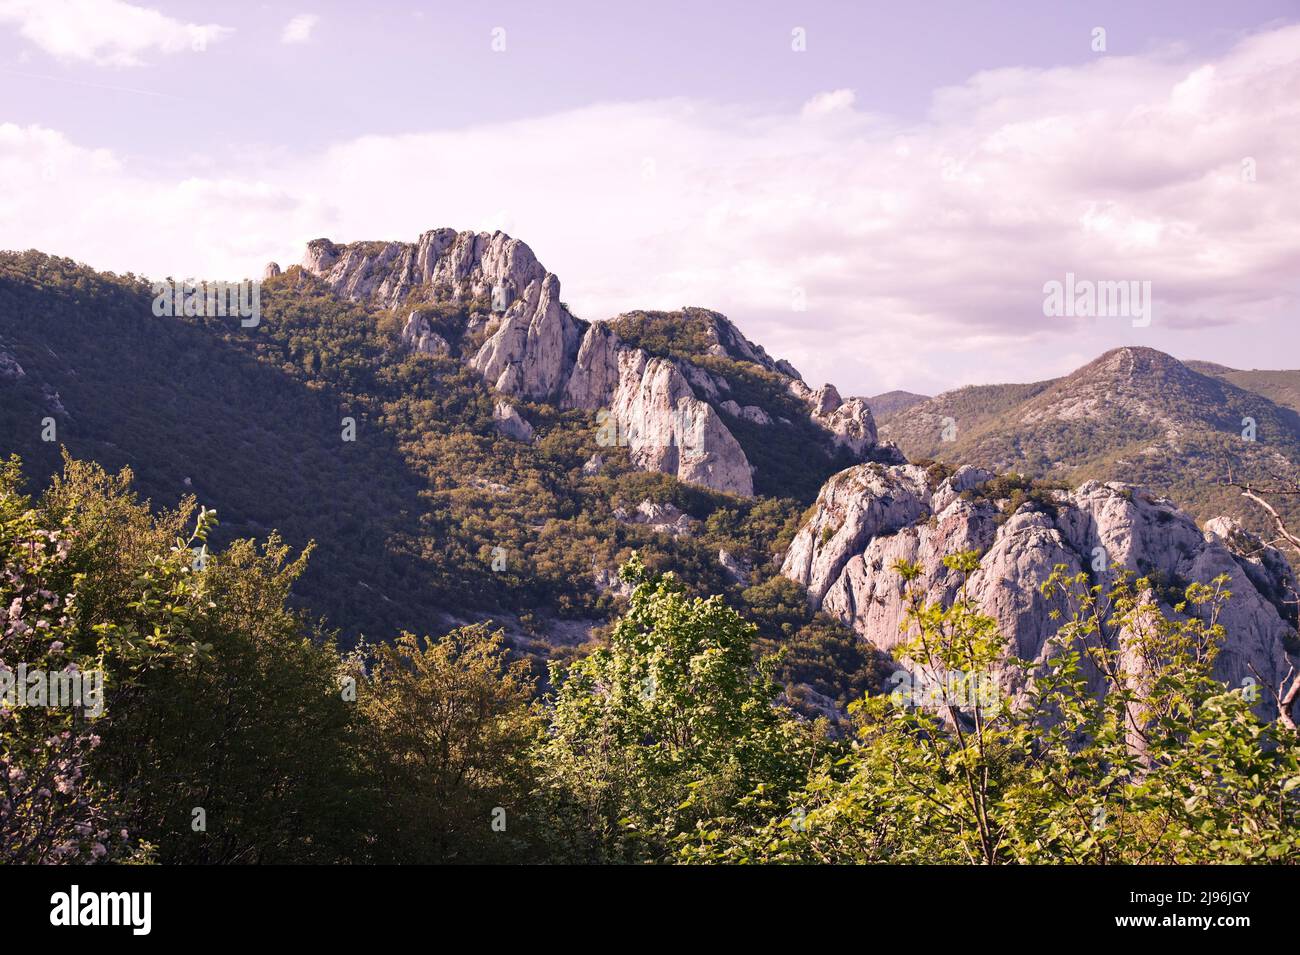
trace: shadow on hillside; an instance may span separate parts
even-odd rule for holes
[[[343,631],[343,642],[350,645],[360,633],[386,640],[402,628],[427,633],[452,596],[459,605],[489,602],[471,580],[455,585],[436,557],[420,558],[414,537],[436,537],[438,520],[420,497],[424,483],[409,469],[394,439],[329,388],[303,382],[253,353],[266,329],[251,329],[245,346],[182,320],[154,317],[149,295],[117,285],[92,297],[76,287],[25,284],[0,275],[0,338],[28,372],[19,381],[0,381],[0,451],[20,453],[30,479],[43,486],[60,466],[58,444],[113,471],[129,465],[141,495],[159,506],[172,506],[189,492],[219,513],[215,545],[244,536],[263,538],[274,528],[296,549],[315,539],[318,547],[294,593],[303,604]],[[41,441],[41,418],[56,417],[57,443]],[[356,441],[343,441],[344,416],[356,418]],[[55,389],[67,415],[55,413],[45,385]],[[229,320],[232,337],[242,333],[237,318]]]

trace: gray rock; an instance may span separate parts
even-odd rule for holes
[[[264,280],[276,277],[282,274],[281,269],[278,263],[273,261],[266,264],[263,275]]]
[[[623,509],[616,510],[615,517],[623,522],[642,525],[673,536],[692,537],[700,523],[670,503],[659,503],[646,500],[641,502],[633,512],[629,513]]]
[[[502,435],[521,442],[530,443],[535,439],[535,433],[533,427],[522,417],[514,406],[504,401],[497,401],[494,407],[493,416],[496,428]]]
[[[999,511],[1003,503],[961,496],[989,479],[989,473],[966,467],[936,486],[918,467],[864,464],[837,474],[822,488],[812,513],[784,557],[783,574],[807,586],[812,606],[836,616],[883,651],[901,642],[906,598],[903,580],[893,568],[899,559],[921,565],[920,583],[930,600],[952,600],[957,579],[941,565],[944,556],[960,550],[977,550],[983,555],[967,589],[979,608],[996,620],[1012,651],[1023,660],[1040,660],[1047,640],[1060,626],[1049,615],[1060,608],[1037,590],[1059,564],[1072,573],[1103,566],[1102,578],[1124,568],[1140,575],[1156,573],[1168,582],[1205,582],[1227,573],[1232,597],[1220,617],[1228,636],[1215,668],[1221,680],[1236,686],[1257,672],[1275,688],[1292,664],[1283,644],[1295,630],[1280,608],[1280,596],[1291,579],[1280,554],[1266,556],[1226,525],[1210,522],[1220,532],[1204,535],[1192,519],[1169,503],[1122,484],[1089,482],[1070,492],[1059,492],[1056,516],[1030,505],[1007,517]],[[1232,552],[1234,544],[1248,546],[1254,557]]]
[[[667,359],[651,358],[642,350],[625,346],[608,326],[596,324],[586,329],[562,398],[562,407],[606,411],[616,428],[618,444],[628,446],[631,460],[639,468],[672,474],[679,479],[721,491],[748,496],[753,494],[752,471],[742,448],[711,406],[698,399],[679,367]]]
[[[540,282],[547,274],[526,244],[501,232],[489,233],[459,232],[446,228],[427,231],[414,243],[386,242],[360,242],[339,245],[323,238],[309,242],[302,264],[306,271],[321,278],[335,293],[355,301],[364,301],[386,308],[397,308],[411,296],[426,300],[444,297],[459,300],[466,298],[486,298],[508,305],[533,282]]]
[[[471,366],[500,392],[536,399],[557,398],[566,385],[575,362],[582,336],[582,329],[559,301],[560,285],[557,277],[548,272],[544,277],[529,284],[523,296],[508,308],[499,327],[484,343],[471,361]]]
[[[734,556],[726,548],[720,548],[718,552],[718,560],[724,571],[733,582],[742,586],[747,586],[749,581],[750,569],[747,563]]]
[[[27,376],[25,371],[14,355],[0,347],[0,380],[17,380]]]
[[[729,414],[735,417],[750,421],[757,424],[766,426],[772,424],[772,418],[760,407],[752,405],[741,406],[733,400],[728,400],[721,403],[720,407]]]
[[[450,354],[450,345],[443,337],[433,330],[426,316],[417,310],[410,313],[401,334],[401,342],[412,351],[421,354],[444,356]]]
[[[814,392],[800,379],[792,379],[786,383],[789,393],[808,406],[810,420],[828,434],[833,446],[847,449],[856,459],[864,461],[873,458],[871,452],[877,445],[878,437],[875,422],[866,400],[859,397],[843,400],[833,385],[828,383]]]

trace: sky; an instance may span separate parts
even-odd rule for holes
[[[831,380],[847,395],[901,388],[930,394],[963,384],[1038,380],[1066,373],[1113,347],[1136,344],[1243,368],[1300,368],[1300,0],[1105,2],[611,3],[128,3],[121,0],[0,0],[0,249],[36,248],[105,270],[159,277],[239,278],[298,261],[310,238],[415,240],[427,228],[502,230],[525,241],[562,282],[564,299],[578,317],[598,321],[627,310],[703,306],[726,313],[748,337],[795,364],[813,386]],[[1150,295],[1150,313],[1099,314],[1047,307],[1049,287],[1115,282]]]

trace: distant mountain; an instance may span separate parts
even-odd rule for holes
[[[917,394],[902,390],[894,390],[866,399],[878,426],[886,422],[902,411],[916,404],[929,400],[929,396]]]
[[[1300,412],[1300,370],[1237,370],[1210,362],[1186,361],[1186,365],[1199,373],[1218,378],[1244,389],[1263,395],[1279,405]]]
[[[1236,490],[1219,484],[1229,475],[1256,480],[1293,474],[1300,461],[1300,413],[1283,403],[1292,372],[1239,372],[1202,365],[1203,372],[1151,348],[1127,347],[1110,351],[1064,378],[1025,384],[991,385],[962,388],[909,407],[880,427],[881,438],[895,442],[910,459],[931,459],[1015,472],[1074,485],[1089,479],[1118,480],[1142,485],[1174,499],[1200,519],[1221,515],[1237,517],[1258,530],[1265,527],[1259,513]],[[1278,401],[1245,385],[1268,389]]]

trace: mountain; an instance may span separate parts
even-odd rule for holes
[[[1186,361],[1187,367],[1207,376],[1218,378],[1245,390],[1261,394],[1280,406],[1300,412],[1300,370],[1239,370],[1205,361]]]
[[[1025,384],[976,386],[951,391],[905,409],[880,428],[881,436],[894,442],[913,460],[933,458],[954,465],[967,464],[1076,485],[1088,480],[1124,481],[1172,498],[1202,520],[1225,514],[1261,531],[1266,528],[1259,512],[1234,489],[1220,484],[1229,476],[1261,482],[1291,474],[1300,460],[1300,415],[1292,408],[1237,383],[1229,376],[1204,373],[1152,348],[1126,347],[1110,351],[1064,378]]]
[[[857,461],[901,459],[896,450],[879,444],[866,401],[807,385],[793,368],[750,342],[725,317],[705,309],[631,313],[593,324],[574,317],[560,298],[560,284],[523,243],[506,235],[433,230],[412,243],[312,241],[300,266],[266,268],[256,322],[212,313],[201,306],[158,315],[158,283],[105,273],[36,252],[0,254],[0,452],[18,452],[40,484],[59,471],[60,448],[113,469],[131,467],[137,488],[160,509],[192,495],[219,513],[216,543],[278,531],[294,547],[317,546],[295,593],[300,606],[340,629],[345,646],[363,635],[382,640],[402,630],[434,634],[461,623],[487,619],[504,628],[516,650],[542,659],[567,657],[598,637],[626,592],[614,571],[636,549],[653,569],[674,569],[697,593],[725,593],[760,623],[759,641],[790,646],[786,674],[834,700],[852,697],[878,678],[879,660],[846,629],[812,613],[779,572],[780,551],[824,479]],[[199,284],[177,285],[187,302]]]
[[[878,425],[884,424],[900,412],[916,404],[929,400],[930,396],[923,395],[901,390],[894,390],[868,398],[867,402]]]
[[[560,279],[545,270],[525,244],[500,232],[490,235],[439,229],[424,233],[415,244],[363,242],[340,246],[325,239],[310,242],[302,267],[342,298],[390,310],[449,301],[482,304],[454,334],[463,343],[460,356],[499,394],[559,404],[562,408],[606,413],[634,465],[719,491],[750,497],[758,485],[778,496],[789,490],[784,475],[749,459],[778,446],[791,449],[800,470],[819,458],[839,464],[868,459],[877,442],[874,422],[863,398],[843,401],[831,385],[814,392],[787,362],[776,361],[744,337],[724,315],[690,307],[675,313],[633,313],[595,325],[575,319],[560,299]],[[409,313],[403,335],[409,338],[414,324],[427,323],[418,307]],[[749,432],[750,441],[738,441],[735,431]]]
[[[0,254],[0,451],[20,453],[39,483],[58,473],[61,451],[133,471],[136,487],[160,509],[193,495],[221,518],[214,544],[279,531],[292,547],[317,547],[294,593],[299,606],[337,628],[344,644],[486,620],[505,629],[514,650],[537,661],[570,659],[598,641],[627,595],[615,569],[637,550],[651,570],[674,570],[695,594],[723,594],[758,625],[757,645],[786,650],[780,674],[793,701],[829,714],[886,679],[898,605],[886,558],[918,549],[941,594],[940,549],[963,543],[987,549],[984,600],[1029,656],[1049,619],[1032,593],[1053,561],[1084,567],[1099,540],[1117,564],[1160,573],[1172,585],[1208,571],[1232,571],[1243,595],[1242,646],[1226,656],[1229,678],[1250,664],[1271,675],[1283,662],[1293,620],[1284,604],[1286,562],[1230,519],[1219,525],[1224,541],[1206,541],[1192,519],[1232,513],[1238,496],[1211,484],[1220,470],[1261,475],[1298,459],[1297,413],[1216,374],[1205,374],[1151,349],[1119,349],[1054,382],[967,388],[929,399],[893,392],[893,415],[879,430],[868,400],[806,383],[794,367],[749,341],[727,317],[705,308],[628,312],[597,323],[575,317],[562,299],[560,280],[511,236],[438,229],[409,243],[312,241],[299,266],[268,265],[251,320],[211,310],[211,286],[108,274],[37,252]],[[1080,485],[1072,492],[993,474],[1009,470]],[[1257,441],[1243,441],[1240,421],[1253,417]],[[925,458],[989,468],[957,471]],[[1190,514],[1177,510],[1162,494],[1191,503]]]

